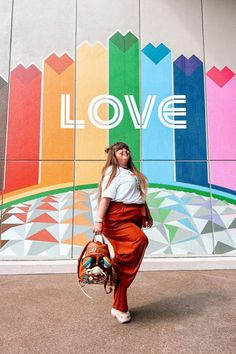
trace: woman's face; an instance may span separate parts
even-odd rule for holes
[[[120,166],[124,166],[126,167],[128,162],[130,158],[130,154],[129,150],[126,149],[126,148],[123,148],[119,149],[119,150],[115,152],[115,155],[117,159]]]

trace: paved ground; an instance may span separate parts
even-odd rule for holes
[[[64,353],[68,354],[73,353],[85,354],[90,353],[128,354],[145,353],[158,353],[215,354],[222,353],[227,354],[236,353],[236,270],[210,270],[208,271],[177,271],[139,272],[128,290],[128,301],[132,319],[130,323],[120,324],[109,314],[113,296],[104,293],[102,286],[96,285],[86,288],[88,293],[94,297],[91,301],[78,288],[75,274],[0,276],[1,317],[0,326],[1,339],[0,348],[0,354],[43,353]]]

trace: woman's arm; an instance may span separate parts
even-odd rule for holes
[[[105,215],[111,200],[113,199],[111,198],[104,197],[103,199],[102,197],[98,207],[97,215],[98,217],[103,219],[103,218]]]
[[[97,218],[99,221],[99,222],[95,220],[94,226],[93,228],[93,232],[96,234],[101,234],[102,232],[102,219],[103,219],[105,215],[111,200],[113,199],[111,198],[103,197],[105,198],[101,198],[101,200],[99,204],[97,214]]]

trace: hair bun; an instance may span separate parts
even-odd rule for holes
[[[110,148],[109,147],[104,150],[107,154],[109,152]]]

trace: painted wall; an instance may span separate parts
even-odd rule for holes
[[[112,142],[125,141],[130,146],[135,163],[149,179],[148,202],[155,222],[152,228],[145,230],[150,240],[145,257],[212,255],[236,255],[236,139],[236,80],[235,45],[236,24],[234,17],[236,10],[236,1],[202,0],[119,0],[48,0],[46,5],[44,0],[0,0],[0,172],[1,216],[0,259],[23,258],[77,258],[83,247],[92,237],[93,218],[96,211],[97,185],[106,157],[104,150]]]

